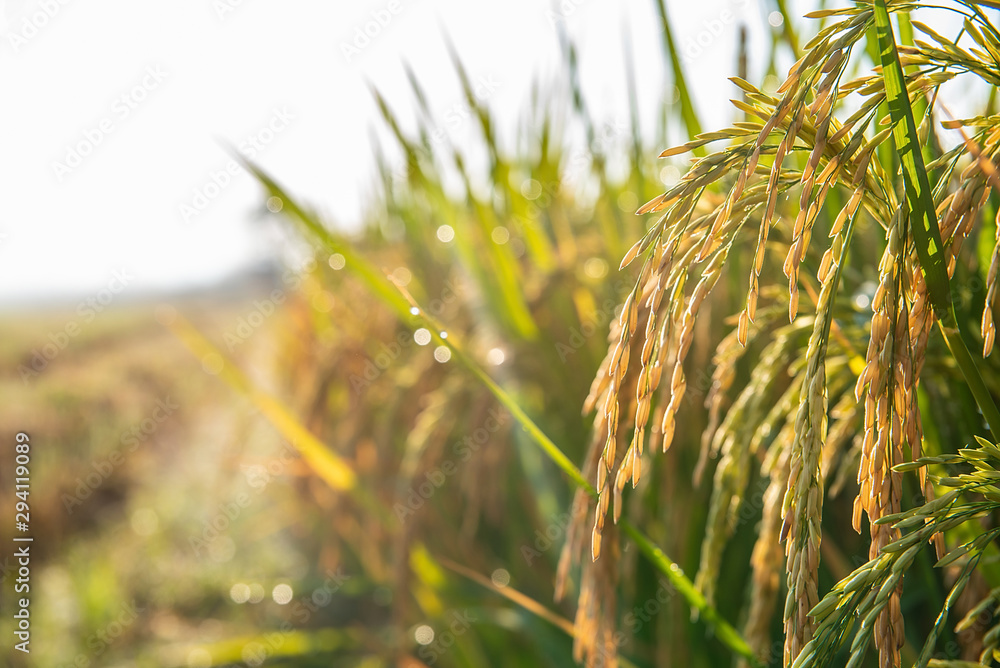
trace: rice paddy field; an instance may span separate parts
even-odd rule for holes
[[[379,124],[392,140],[374,146],[379,168],[364,224],[350,234],[329,224],[285,179],[236,154],[260,186],[260,203],[299,245],[298,260],[210,291],[135,300],[90,317],[84,308],[0,316],[0,426],[10,448],[0,481],[0,516],[31,510],[31,655],[20,652],[18,525],[0,523],[3,644],[12,666],[402,666],[407,668],[505,666],[849,666],[969,668],[1000,662],[1000,409],[1000,363],[993,353],[998,269],[1000,6],[984,0],[823,2],[803,19],[797,3],[773,2],[769,49],[740,53],[732,72],[730,123],[704,128],[665,0],[656,0],[667,80],[645,82],[630,62],[622,74],[632,103],[631,124],[611,128],[589,111],[575,45],[562,34],[559,81],[538,80],[511,142],[454,50],[453,69],[478,135],[472,148],[440,140],[419,71],[407,70],[413,108],[397,109],[373,86]],[[657,129],[639,128],[638,86],[662,88]],[[16,453],[30,457],[30,498],[15,483]]]

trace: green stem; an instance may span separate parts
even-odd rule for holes
[[[678,90],[681,116],[688,134],[691,138],[703,132],[694,106],[682,64],[680,53],[674,40],[664,0],[656,0],[664,36],[664,46],[667,56],[672,68],[674,83]],[[704,149],[700,148],[694,150],[695,155],[704,155]]]
[[[681,568],[647,537],[625,519],[621,519],[618,523],[624,533],[636,543],[639,549],[662,574],[666,576],[676,591],[681,594],[691,608],[696,609],[721,642],[746,659],[756,668],[763,666],[738,630],[722,617],[718,610],[707,602]],[[584,477],[579,469],[523,410],[512,397],[491,378],[458,344],[453,335],[443,339],[438,333],[444,331],[439,323],[420,309],[414,318],[428,328],[437,342],[448,347],[459,361],[482,382],[538,445],[571,480],[593,498],[597,498],[597,491]]]
[[[247,167],[259,180],[271,196],[279,197],[283,203],[283,211],[294,220],[303,225],[326,250],[343,253],[347,260],[345,267],[357,276],[396,313],[410,328],[427,327],[438,344],[447,347],[463,366],[479,379],[529,435],[532,439],[574,483],[594,498],[598,497],[596,491],[573,463],[503,388],[498,385],[463,349],[454,336],[448,334],[441,324],[417,305],[410,296],[394,285],[354,250],[346,240],[337,237],[310,212],[295,203],[276,182],[252,163],[244,161]],[[623,531],[635,541],[641,552],[648,557],[656,569],[663,573],[692,608],[697,610],[722,643],[747,660],[756,668],[763,666],[737,630],[723,618],[719,612],[704,599],[680,567],[648,538],[624,519],[618,522]]]
[[[716,608],[709,604],[686,576],[678,565],[670,559],[664,552],[626,520],[622,519],[618,522],[623,532],[635,542],[642,553],[667,577],[671,584],[685,599],[691,607],[699,611],[701,618],[712,627],[719,640],[746,659],[755,668],[764,666],[739,632],[722,617]]]
[[[1000,442],[1000,413],[979,371],[979,367],[969,351],[963,340],[955,318],[953,307],[948,318],[939,320],[939,327],[943,334],[950,350],[965,378],[974,397],[988,424],[993,435],[994,442]]]
[[[920,146],[918,135],[892,28],[885,0],[875,0],[873,7],[882,73],[893,129],[893,137],[901,163],[907,205],[910,213],[913,237],[933,309],[948,346],[992,432],[994,441],[1000,441],[1000,413],[961,335],[952,301],[943,244],[929,181]]]

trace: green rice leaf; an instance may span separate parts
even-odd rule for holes
[[[996,439],[1000,434],[1000,414],[961,336],[952,301],[943,245],[930,185],[922,154],[915,122],[885,0],[875,0],[873,6],[880,62],[892,124],[894,143],[901,163],[911,230],[927,286],[932,306],[948,345]]]

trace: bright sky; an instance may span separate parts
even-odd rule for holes
[[[260,205],[260,190],[242,169],[229,170],[222,140],[242,148],[282,183],[343,227],[356,226],[375,179],[370,129],[383,130],[366,82],[380,89],[397,112],[409,118],[414,107],[401,63],[408,61],[425,86],[434,116],[455,143],[475,136],[473,124],[450,121],[463,102],[442,35],[449,34],[473,79],[481,82],[504,135],[510,139],[534,79],[551,80],[560,69],[556,21],[561,21],[579,48],[584,91],[596,117],[610,123],[627,120],[622,34],[629,25],[647,132],[664,84],[662,49],[654,0],[589,0],[478,2],[455,0],[379,0],[322,2],[318,0],[88,0],[0,0],[0,88],[7,93],[0,133],[0,179],[5,195],[0,227],[0,304],[90,295],[107,287],[117,272],[127,271],[129,294],[207,284],[267,256],[272,240],[252,220]],[[730,88],[724,77],[734,73],[735,36],[741,20],[749,24],[751,52],[762,53],[771,3],[744,0],[667,1],[676,36],[689,55],[685,64],[697,90],[699,111],[711,126],[730,120]]]

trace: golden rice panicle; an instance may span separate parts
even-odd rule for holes
[[[913,262],[910,271],[910,308],[907,318],[909,326],[909,377],[907,383],[908,413],[906,417],[906,436],[911,448],[911,459],[917,459],[922,456],[922,422],[917,395],[917,389],[923,366],[927,345],[934,322],[934,318],[927,287],[922,270],[918,262]],[[927,467],[920,467],[917,471],[921,488],[927,501],[934,499],[933,488],[927,479]],[[939,544],[942,536],[936,533],[934,540]]]
[[[902,297],[900,305],[894,375],[895,380],[894,411],[900,416],[902,437],[910,449],[910,460],[922,458],[922,420],[918,401],[917,386],[925,348],[916,348],[910,333],[916,331],[909,319],[909,312],[906,307],[906,299]],[[926,467],[920,467],[918,471],[919,483],[922,489],[926,487]],[[913,277],[913,268],[903,272],[904,276]],[[912,259],[910,263],[919,272],[919,262]],[[910,294],[915,296],[911,287]],[[918,354],[922,361],[917,360]]]
[[[875,511],[879,517],[901,512],[902,474],[891,470],[892,466],[904,461],[902,442],[904,438],[902,418],[893,406],[890,410],[890,417],[887,462],[875,502]],[[903,618],[900,605],[902,586],[901,580],[889,596],[888,604],[877,616],[873,630],[874,640],[879,653],[880,668],[895,668],[901,665],[900,650],[905,642]],[[869,557],[873,559],[882,554],[883,548],[901,537],[901,532],[890,525],[874,525],[874,518],[871,527],[871,543]],[[903,350],[906,346],[905,334],[907,326],[905,309],[900,309],[895,340],[897,358],[904,354]],[[893,391],[890,396],[898,394]]]
[[[629,384],[638,382],[638,378],[627,374],[633,347],[637,347],[643,341],[635,334],[641,327],[645,330],[649,324],[646,320],[640,321],[640,304],[652,301],[651,297],[656,289],[656,279],[651,276],[651,256],[644,264],[637,283],[624,302],[618,320],[618,340],[607,360],[607,386],[604,392],[604,420],[606,424],[607,436],[601,457],[596,468],[598,498],[592,535],[592,558],[596,561],[601,554],[602,536],[606,515],[613,498],[615,499],[616,519],[620,509],[617,497],[620,493],[620,488],[611,486],[621,474],[620,466],[627,465],[629,473],[637,476],[640,470],[634,450],[634,443],[622,454],[616,444],[631,427],[631,419],[639,409],[632,406],[629,398],[634,391]],[[643,317],[652,317],[648,310],[643,310]],[[630,403],[625,406],[621,406],[622,399]],[[598,386],[595,381],[592,394]],[[625,421],[619,420],[624,413]]]
[[[634,489],[641,477],[641,460],[645,438],[645,430],[650,418],[653,396],[659,385],[662,374],[664,356],[667,351],[671,320],[669,316],[662,317],[659,323],[657,316],[663,296],[667,290],[668,272],[675,242],[671,242],[662,247],[657,275],[646,283],[640,302],[648,309],[640,360],[640,369],[636,386],[636,400],[635,429],[632,441],[615,481],[615,523],[619,519],[621,510],[620,497],[626,483],[630,480]]]
[[[996,241],[994,246],[986,283],[986,294],[981,327],[981,333],[984,341],[983,350],[983,356],[988,357],[992,352],[995,336],[995,327],[993,311],[996,299],[998,270],[1000,270],[1000,210],[996,218]]]
[[[822,83],[809,110],[815,117],[815,134],[809,159],[801,175],[801,190],[799,208],[793,228],[792,240],[782,269],[789,280],[789,319],[794,320],[798,306],[798,271],[810,243],[813,226],[830,190],[838,181],[843,161],[849,159],[859,144],[861,132],[838,154],[829,160],[825,169],[817,174],[826,150],[830,126],[833,121],[832,108],[836,94],[832,92],[846,62],[838,50],[829,59],[823,71],[828,72]],[[818,280],[823,281],[830,266],[830,249],[824,257]],[[817,179],[822,183],[814,198],[813,193]],[[830,232],[834,237],[840,229]]]
[[[611,357],[614,353],[614,343],[620,333],[617,329],[618,321],[613,319],[609,338],[612,339],[607,352],[595,376],[583,405],[582,414],[587,415],[599,405],[603,407],[610,384],[609,370]],[[603,420],[604,414],[603,410],[597,413],[596,419]]]
[[[574,496],[570,520],[566,530],[566,538],[558,565],[555,586],[555,601],[562,600],[567,588],[570,568],[579,561],[579,555],[584,553],[589,537],[587,530],[590,514],[595,502],[584,488],[578,488]],[[588,478],[593,478],[599,466],[603,465],[603,446],[607,439],[607,425],[600,412],[595,419],[595,424],[585,457],[581,473]],[[593,562],[586,559],[581,567],[586,568]]]
[[[759,290],[759,276],[763,262],[764,251],[779,192],[778,182],[785,157],[793,148],[804,124],[806,111],[817,118],[816,133],[810,159],[800,176],[802,191],[799,214],[794,227],[791,246],[783,268],[789,280],[789,319],[794,320],[798,307],[798,290],[797,271],[809,243],[811,224],[822,205],[821,201],[811,202],[815,174],[826,147],[828,129],[832,118],[832,107],[836,96],[832,92],[845,64],[842,53],[839,49],[830,50],[827,40],[821,40],[792,66],[786,79],[778,90],[784,95],[758,137],[757,146],[758,152],[767,135],[789,115],[788,128],[777,147],[767,186],[767,203],[760,227],[753,265],[750,272],[747,304],[739,320],[740,341],[745,345],[745,333],[755,314]],[[822,73],[826,75],[818,88],[812,104],[807,108],[806,97]],[[825,198],[826,189],[822,189],[821,197]]]
[[[587,415],[600,405],[603,409],[597,412],[595,418],[594,432],[602,432],[606,416],[603,408],[606,404],[606,400],[611,386],[610,364],[615,352],[617,343],[621,337],[621,325],[620,318],[611,318],[608,336],[607,335],[608,349],[602,362],[592,382],[588,395],[585,399],[582,411],[582,415]]]
[[[566,538],[559,557],[554,586],[554,599],[557,603],[563,599],[569,586],[571,568],[579,562],[579,555],[583,553],[587,522],[591,501],[589,494],[583,488],[578,488],[574,495],[569,522],[566,529]],[[598,435],[597,431],[588,448],[587,461],[595,464],[600,455]],[[590,472],[592,465],[586,469]]]
[[[748,381],[726,413],[724,421],[715,433],[708,450],[712,456],[718,456],[711,492],[711,497],[695,586],[709,603],[713,603],[724,551],[741,517],[740,508],[746,501],[751,472],[760,443],[760,425],[777,425],[778,415],[783,419],[790,411],[793,403],[787,390],[777,404],[769,400],[775,385],[782,383],[779,379],[787,376],[787,360],[794,347],[794,336],[778,332],[765,348]],[[742,353],[743,348],[734,340],[731,346]],[[773,320],[777,314],[775,308],[768,317]]]
[[[910,309],[907,319],[909,324],[910,376],[907,380],[907,395],[906,438],[910,445],[911,459],[917,459],[923,456],[923,424],[920,414],[920,406],[917,400],[917,389],[927,350],[927,345],[934,322],[934,315],[931,305],[924,274],[919,262],[912,262],[909,285],[910,291]],[[927,467],[923,466],[916,470],[926,502],[934,499],[934,487],[927,478]],[[939,559],[944,557],[944,534],[936,533],[931,538]]]
[[[835,498],[849,478],[855,476],[846,462],[853,462],[849,453],[842,452],[854,441],[859,414],[857,401],[851,392],[844,392],[830,411],[831,425],[828,429],[827,438],[824,448],[822,467],[827,473],[827,478],[834,478],[829,487],[829,498]],[[834,477],[834,466],[839,459],[840,465]]]
[[[662,434],[662,451],[666,451],[672,443],[674,431],[676,414],[680,407],[686,390],[686,379],[683,366],[693,341],[695,320],[702,304],[714,287],[721,273],[729,247],[722,247],[713,257],[703,272],[689,299],[678,324],[678,330],[674,365],[670,384],[670,400],[664,412],[660,427]]]
[[[618,666],[617,645],[614,641],[617,617],[617,591],[616,583],[620,548],[617,533],[611,530],[607,537],[606,559],[585,566],[581,574],[580,593],[574,623],[574,637],[573,656],[575,661],[589,668],[614,668]]]
[[[785,633],[785,661],[787,666],[796,659],[804,646],[812,639],[814,623],[808,612],[819,602],[818,583],[824,486],[821,466],[823,449],[827,436],[827,414],[826,349],[834,299],[839,280],[839,271],[829,271],[822,285],[816,309],[816,315],[806,354],[806,365],[795,423],[795,436],[790,449],[788,482],[782,505],[783,524],[780,538],[787,537],[786,550],[788,591],[784,611]],[[833,259],[838,268],[841,260],[839,255]],[[841,234],[850,234],[850,226]]]
[[[710,387],[704,404],[709,409],[708,423],[701,437],[701,449],[693,477],[695,485],[699,485],[708,457],[711,444],[718,429],[727,392],[731,388],[736,376],[736,366],[746,349],[738,343],[738,330],[733,330],[718,344],[713,359],[714,368]]]
[[[617,532],[612,527],[604,535],[606,557],[598,562],[584,559],[580,565],[580,580],[576,614],[574,620],[574,656],[577,661],[596,666],[617,665],[616,647],[612,642],[616,617],[616,579],[619,571],[618,560],[619,549]],[[594,505],[592,498],[584,489],[578,489],[575,495],[565,541],[557,569],[555,585],[555,601],[562,600],[569,588],[570,573],[573,565],[577,563],[587,544],[589,511]],[[592,477],[599,466],[603,466],[603,445],[606,441],[606,425],[599,416],[588,449],[583,470],[585,476]]]
[[[606,630],[615,623],[614,590],[607,601],[601,601],[603,582],[618,571],[607,570],[608,562],[615,563],[616,557],[612,556],[598,562],[584,559],[580,566],[580,583],[575,620],[574,655],[577,661],[594,660],[601,666],[599,659],[608,648],[595,640],[600,636],[607,636]],[[575,494],[565,542],[560,557],[555,580],[554,598],[557,602],[563,600],[569,587],[570,572],[574,564],[578,563],[587,543],[589,511],[594,503],[590,495],[581,487]],[[603,465],[602,454],[602,445],[606,440],[605,425],[594,430],[588,449],[583,470],[585,476],[593,476],[598,466]],[[611,549],[617,539],[610,535],[606,540],[613,555],[617,555],[617,549]],[[613,653],[606,658],[615,659]]]
[[[633,260],[643,248],[651,249],[639,278],[624,304],[619,321],[617,342],[593,385],[587,403],[588,407],[602,397],[608,434],[596,475],[598,497],[592,534],[592,556],[595,560],[601,555],[601,536],[609,506],[614,502],[614,521],[620,518],[622,491],[629,480],[635,487],[641,476],[643,450],[648,422],[653,413],[653,395],[659,386],[668,353],[673,356],[669,401],[659,418],[659,430],[653,429],[653,436],[665,451],[672,442],[675,416],[683,400],[686,387],[683,365],[694,338],[694,324],[700,309],[720,277],[729,249],[726,236],[721,232],[715,240],[708,234],[710,222],[725,214],[725,201],[710,214],[691,220],[699,196],[688,193],[700,179],[715,180],[728,170],[735,159],[722,152],[699,160],[679,184],[681,189],[671,196],[672,203],[655,229],[660,233],[670,224],[669,238],[649,241],[633,246],[626,255],[625,262]],[[621,402],[633,348],[640,361],[638,375],[630,381],[635,383],[634,431],[629,447],[622,453],[619,447],[619,430],[623,409]],[[698,282],[686,298],[685,285],[699,247],[709,249],[706,265],[701,271]],[[646,320],[640,324],[640,308]]]
[[[759,291],[759,276],[762,270],[771,223],[773,219],[779,191],[778,182],[784,157],[788,147],[788,133],[778,145],[770,172],[767,185],[767,203],[760,224],[753,262],[750,273],[746,306],[739,317],[738,338],[741,345],[746,346],[749,324],[755,321]],[[759,156],[764,136],[763,129],[752,159],[755,165]],[[787,108],[777,110],[768,125],[773,121],[780,122]]]
[[[704,240],[694,262],[701,262],[708,258],[722,234],[733,213],[734,208],[743,196],[747,184],[755,172],[760,156],[762,143],[766,136],[762,129],[749,154],[738,171],[735,183],[729,192],[723,204],[713,213],[713,223]],[[730,155],[731,160],[741,154],[746,155],[743,151],[732,151]],[[734,135],[735,130],[731,129],[720,134],[725,136]],[[741,81],[748,89],[757,92],[754,88]]]
[[[750,604],[744,629],[744,636],[757,657],[764,663],[769,663],[771,647],[770,623],[773,618],[780,588],[779,574],[784,556],[780,542],[782,500],[788,479],[790,443],[793,437],[793,430],[790,426],[780,431],[772,450],[781,454],[764,471],[769,480],[762,499],[763,506],[760,527],[751,558],[752,577],[751,584]]]
[[[619,391],[626,376],[631,348],[630,344],[635,328],[635,320],[632,316],[634,305],[637,310],[636,297],[637,287],[626,299],[619,318],[620,336],[609,359],[607,374],[608,380],[608,387],[605,397],[604,415],[607,426],[607,437],[602,454],[602,461],[597,464],[597,486],[598,496],[592,540],[592,557],[596,561],[601,553],[601,536],[604,526],[604,521],[611,499],[608,487],[608,479],[615,470],[617,449],[617,435],[619,423]]]
[[[746,346],[749,325],[755,320],[759,291],[759,276],[761,272],[771,223],[773,219],[779,192],[778,183],[784,158],[794,143],[798,130],[796,124],[801,122],[803,109],[798,108],[790,125],[790,130],[784,134],[776,149],[767,184],[767,203],[761,219],[752,267],[750,273],[746,306],[739,316],[738,339],[741,345]],[[755,172],[764,145],[771,132],[780,127],[793,105],[793,96],[800,77],[800,67],[804,61],[800,60],[791,68],[788,76],[778,92],[784,92],[783,97],[775,106],[758,135],[744,173],[746,177],[740,179],[743,181]]]
[[[844,250],[851,238],[861,196],[857,195],[844,207],[832,232],[833,240],[823,257],[818,273],[821,287],[806,353],[806,362],[794,424],[794,439],[789,447],[787,484],[781,508],[783,521],[778,538],[786,541],[786,566],[788,590],[783,614],[785,633],[784,659],[786,666],[795,661],[804,647],[813,639],[814,621],[807,613],[819,602],[818,581],[824,489],[824,453],[828,438],[828,404],[826,366],[827,348]],[[815,173],[819,166],[821,155],[814,151],[804,172],[799,214],[793,232],[793,242],[786,260],[785,273],[790,279],[790,318],[795,316],[798,267],[808,244],[812,223],[829,190],[838,178],[842,161],[848,161],[860,142],[853,139],[828,165],[821,175],[823,183],[815,200],[810,201]],[[824,143],[829,119],[822,92],[816,104],[828,116],[820,119],[817,142]],[[865,177],[867,159],[863,154],[858,160],[854,177],[856,193]],[[826,71],[837,72],[840,56],[834,53],[832,66],[828,64]]]
[[[904,223],[902,206],[897,208],[887,232],[887,245],[880,264],[880,283],[872,303],[873,312],[871,336],[865,368],[858,380],[856,396],[865,400],[864,437],[858,479],[860,490],[856,500],[853,520],[855,529],[859,531],[862,509],[869,516],[871,537],[869,558],[878,557],[885,546],[899,538],[899,530],[889,525],[875,524],[882,517],[898,512],[901,507],[902,475],[892,470],[893,465],[904,462],[903,448],[905,415],[900,413],[903,376],[902,372],[909,353],[909,329],[908,314],[900,287],[904,269],[897,260],[901,254]],[[899,651],[903,643],[903,620],[899,604],[900,588],[890,594],[888,605],[878,614],[873,630],[873,635],[879,654],[880,666],[899,666]]]
[[[909,337],[913,351],[912,356],[914,379],[919,380],[924,362],[926,349],[934,322],[933,310],[923,272],[918,263],[914,263],[910,273],[911,303],[908,320],[910,326]]]
[[[794,320],[798,310],[798,283],[797,276],[798,266],[808,244],[807,221],[812,188],[812,177],[804,179],[800,200],[800,208],[793,227],[791,244],[783,266],[783,272],[789,280],[789,321]],[[803,123],[804,109],[800,109],[794,120],[783,143],[787,142],[789,151],[794,144],[799,131]],[[812,166],[812,157],[808,164]]]
[[[990,190],[983,175],[978,171],[979,163],[973,163],[962,172],[963,183],[951,198],[941,226],[941,230],[946,249],[947,266],[949,277],[953,276],[957,258],[964,241],[972,230],[982,207],[988,198]]]
[[[947,202],[947,210],[941,220],[942,236],[946,246],[954,246],[950,250],[950,255],[957,256],[963,241],[971,231],[979,217],[979,212],[986,202],[992,188],[1000,188],[1000,176],[996,168],[997,148],[1000,143],[1000,132],[983,133],[980,137],[982,145],[971,139],[966,138],[966,146],[975,159],[962,170],[960,177],[960,186],[956,192],[944,200],[939,207],[939,212]],[[954,259],[950,260],[949,267],[953,267]]]
[[[617,619],[616,580],[619,569],[618,562],[618,534],[612,528],[603,536],[606,543],[605,558],[597,562],[586,560],[581,564],[580,577],[580,587],[574,624],[574,642],[573,653],[575,660],[589,666],[617,666],[617,646],[612,641]],[[557,601],[562,599],[567,589],[570,568],[577,555],[583,551],[586,538],[586,525],[587,511],[592,502],[590,496],[583,490],[578,490],[574,500],[572,515],[557,573],[555,595]],[[587,472],[591,473],[594,466],[600,463],[602,434],[595,434],[588,457]]]
[[[953,277],[958,255],[964,242],[974,227],[982,208],[987,202],[991,189],[990,183],[996,181],[996,173],[994,164],[987,154],[992,147],[991,140],[987,140],[987,153],[979,153],[979,147],[975,149],[978,159],[970,163],[961,173],[961,184],[957,190],[943,199],[937,208],[941,218],[941,232],[945,245],[948,276]],[[998,236],[992,255],[986,286],[987,291],[981,323],[981,334],[983,338],[983,356],[987,356],[992,352],[995,336],[995,328],[993,316],[993,304],[995,300],[997,268],[1000,263],[1000,236]],[[967,144],[976,146],[975,142],[967,139]]]

